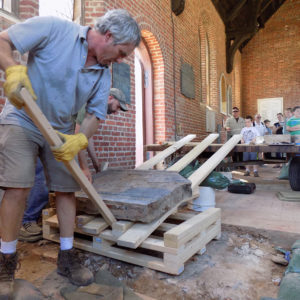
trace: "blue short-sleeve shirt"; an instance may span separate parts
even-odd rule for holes
[[[65,133],[72,133],[74,128],[74,122],[72,116],[76,115],[83,105],[86,104],[86,109],[88,113],[93,114],[100,119],[105,119],[107,111],[107,103],[111,82],[111,77],[109,69],[99,65],[95,65],[87,67],[84,66],[87,58],[88,46],[86,38],[89,27],[80,25],[55,17],[35,17],[24,22],[14,25],[8,29],[8,34],[12,42],[18,51],[22,54],[29,51],[28,62],[28,74],[37,98],[37,103],[53,127],[58,130]],[[39,133],[39,131],[27,115],[23,109],[19,110],[7,101],[0,116],[0,124],[12,124],[22,126]]]

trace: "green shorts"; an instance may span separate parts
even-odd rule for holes
[[[67,192],[73,192],[81,190],[79,186],[62,162],[56,161],[48,144],[43,136],[20,126],[12,125],[0,125],[0,187],[23,188],[29,188],[34,185],[35,171],[35,167],[38,155],[43,163],[48,189],[52,191]]]

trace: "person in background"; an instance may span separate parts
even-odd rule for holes
[[[265,125],[261,120],[261,116],[258,112],[255,116],[254,120],[253,125],[257,130],[259,132],[260,136],[264,136],[266,131],[266,129]],[[264,153],[260,152],[258,154],[258,159],[262,160],[263,158],[263,154]]]
[[[246,144],[255,143],[256,137],[261,135],[260,134],[254,126],[253,128],[253,120],[251,116],[247,116],[245,119],[245,126],[242,130],[241,132],[242,138],[241,142],[242,144]],[[257,160],[257,152],[243,152],[243,157],[244,161],[253,161]],[[258,171],[258,167],[257,165],[253,165],[254,178],[255,177],[259,177]],[[250,176],[250,170],[251,166],[250,165],[246,165],[246,172],[245,170],[244,176]]]
[[[287,125],[288,120],[292,118],[293,116],[292,108],[287,108],[286,110],[285,108],[284,115],[284,121],[283,134],[287,134],[289,133],[286,127]]]
[[[242,129],[245,125],[245,122],[243,118],[241,117],[240,116],[240,112],[238,107],[233,107],[232,112],[232,117],[228,118],[225,123],[225,129],[227,133],[227,139],[230,139],[233,135],[238,134],[240,134]],[[243,161],[243,153],[241,152],[235,152],[232,157],[232,158],[234,162]]]
[[[270,125],[271,121],[267,119],[265,121],[264,119],[265,129],[266,127],[265,135],[271,135],[272,133],[272,128],[271,130]]]
[[[278,122],[274,123],[273,129],[272,133],[275,134],[283,134],[283,129],[285,124],[282,112],[277,114]],[[279,152],[276,153],[276,157],[277,159],[281,159],[283,158],[283,154]],[[279,168],[282,166],[279,164],[277,164],[273,167],[275,168]]]
[[[293,112],[293,116],[287,121],[286,128],[292,136],[294,140],[295,143],[298,144],[300,143],[300,106],[295,106],[292,111]]]
[[[274,123],[273,130],[272,134],[283,134],[284,120],[282,112],[277,114],[278,122]]]

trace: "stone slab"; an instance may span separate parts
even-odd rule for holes
[[[191,182],[180,175],[176,172],[163,171],[157,170],[107,170],[96,175],[94,179],[93,185],[115,217],[119,219],[148,223],[158,218],[171,209],[184,199],[188,199],[192,196]],[[77,210],[90,214],[98,214],[98,211],[87,197],[86,193],[81,192],[76,193],[77,205]]]

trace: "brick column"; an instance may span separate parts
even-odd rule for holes
[[[20,0],[19,5],[19,16],[20,20],[24,20],[39,15],[39,0]]]

